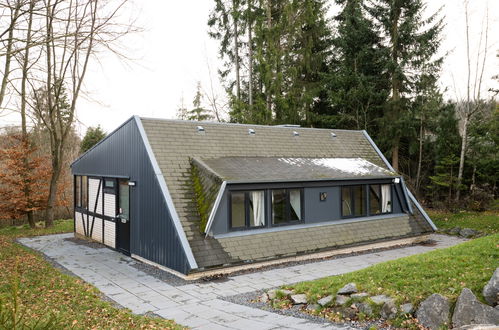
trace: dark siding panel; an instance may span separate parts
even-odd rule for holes
[[[136,186],[131,188],[131,253],[180,272],[186,273],[190,270],[187,259],[160,188],[135,121],[132,119],[89,152],[81,157],[72,167],[73,174],[88,174],[102,176],[118,176],[127,177],[136,182]]]

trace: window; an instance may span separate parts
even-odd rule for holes
[[[116,194],[116,180],[114,179],[104,179],[104,185],[103,192],[109,194]]]
[[[373,185],[369,185],[369,206],[370,214],[373,215],[387,213],[392,213],[391,188],[391,184],[375,184]]]
[[[265,192],[262,190],[251,191],[230,192],[230,207],[231,211],[230,226],[231,229],[240,229],[261,227],[265,225]]]
[[[88,180],[87,176],[82,176],[81,189],[81,207],[86,209],[88,205]]]
[[[77,207],[81,207],[81,176],[75,176],[75,206]]]
[[[272,225],[279,225],[294,222],[301,221],[303,217],[302,209],[302,189],[276,189],[272,191]]]
[[[366,212],[365,201],[365,190],[363,185],[358,185],[354,186],[342,186],[341,196],[342,216],[345,217],[355,217],[364,216]]]
[[[112,179],[105,179],[105,188],[114,188],[115,184],[115,181]]]

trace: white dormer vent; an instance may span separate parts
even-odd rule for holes
[[[248,128],[248,134],[251,135],[256,135],[256,134],[255,130],[250,128],[249,130]]]
[[[205,130],[203,126],[197,126],[196,129],[198,133],[205,133]]]
[[[293,136],[298,137],[300,135],[299,132],[295,131],[293,131]]]
[[[333,132],[331,132],[331,136],[332,138],[336,138],[338,136]]]

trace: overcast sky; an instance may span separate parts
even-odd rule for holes
[[[208,88],[210,84],[210,68],[212,82],[219,87],[217,73],[217,44],[207,36],[207,18],[212,6],[212,0],[186,0],[178,1],[150,0],[146,1],[136,0],[131,11],[145,31],[123,41],[127,48],[127,52],[134,60],[123,62],[112,55],[100,54],[99,61],[93,63],[86,78],[85,89],[87,95],[79,100],[77,114],[80,122],[78,125],[80,134],[84,134],[87,127],[100,124],[108,133],[132,115],[168,118],[174,118],[182,96],[186,105],[190,107],[197,81],[201,82],[204,88]],[[443,38],[442,52],[448,52],[441,81],[442,87],[447,88],[447,95],[454,98],[465,93],[466,80],[465,35],[464,7],[461,0],[430,0],[428,4],[428,11],[433,12],[442,5],[446,23]],[[488,90],[494,83],[490,77],[499,73],[499,62],[495,56],[499,47],[499,0],[470,0],[472,52],[476,56],[486,7],[489,7],[489,54],[484,75],[484,90]],[[17,123],[17,115],[0,118],[0,126]],[[218,87],[219,94],[224,92]]]

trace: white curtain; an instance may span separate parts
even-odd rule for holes
[[[253,212],[254,224],[250,225],[257,226],[263,226],[265,221],[264,196],[264,191],[252,191],[251,194],[251,199],[253,203]]]
[[[301,194],[300,190],[290,190],[290,194],[289,192],[290,197],[290,201],[291,207],[294,211],[298,217],[299,220],[301,220]]]
[[[391,212],[391,185],[387,184],[383,184],[385,185],[381,185],[381,191],[382,199],[381,197],[382,203],[382,213]]]

